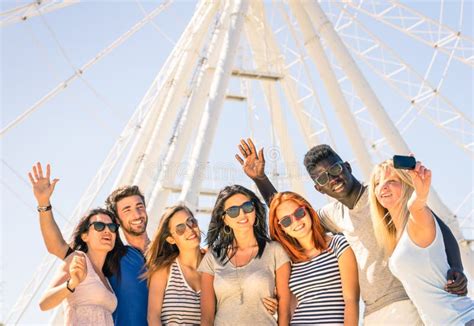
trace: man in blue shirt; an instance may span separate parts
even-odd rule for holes
[[[146,210],[144,197],[137,186],[125,186],[117,189],[109,195],[106,201],[107,209],[111,210],[118,217],[125,239],[128,244],[126,254],[120,259],[120,275],[113,275],[109,280],[118,300],[118,305],[113,315],[115,325],[147,325],[148,290],[146,280],[141,277],[145,270],[144,267],[145,262],[144,253],[150,241],[146,232],[148,218]]]
[[[125,186],[117,189],[110,194],[106,201],[106,206],[118,217],[125,239],[128,244],[120,260],[120,270],[118,274],[111,276],[109,280],[118,300],[118,304],[113,316],[115,325],[147,325],[148,290],[146,280],[141,277],[145,270],[145,262],[144,253],[150,241],[146,231],[148,219],[144,197],[137,186]],[[44,176],[41,164],[37,163],[34,169],[38,175],[37,180],[30,179],[32,183],[34,194],[37,200],[41,232],[47,248],[48,252],[63,260],[73,251],[64,239],[53,217],[50,198],[59,179],[50,180],[50,166],[48,165]]]

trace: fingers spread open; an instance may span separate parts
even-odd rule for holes
[[[239,147],[239,150],[244,158],[246,158],[248,155],[245,150],[242,146],[242,145],[237,146]]]
[[[241,145],[248,156],[249,155],[251,154],[251,152],[249,145],[246,142],[245,140],[241,139]]]
[[[43,178],[43,170],[40,162],[37,163],[39,177],[42,178]]]
[[[38,172],[36,165],[34,165],[32,169],[33,169],[33,174],[36,180],[37,180],[39,179]]]
[[[46,178],[49,179],[50,177],[50,170],[51,172],[50,164],[47,164],[46,169]]]
[[[31,173],[30,171],[28,174],[29,179],[33,186],[36,182]]]
[[[262,147],[259,151],[258,157],[260,158],[263,163],[265,163],[264,152],[264,148]]]
[[[235,157],[240,164],[243,165],[244,164],[244,160],[237,154],[236,153]]]
[[[250,138],[247,139],[249,146],[249,147],[252,153],[257,153],[256,147],[255,146],[253,142]]]

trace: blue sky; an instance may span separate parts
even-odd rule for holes
[[[84,74],[85,81],[78,80],[1,138],[1,217],[0,322],[4,319],[46,254],[40,235],[34,200],[26,175],[35,161],[52,163],[54,177],[60,178],[52,201],[58,223],[64,228],[75,206],[161,67],[193,13],[196,4],[191,1],[178,1],[150,23]],[[79,4],[1,28],[1,129],[25,111],[57,85],[72,75],[73,67],[80,67],[127,30],[143,17],[142,6],[147,13],[160,4],[156,1],[83,1]],[[221,115],[211,153],[205,186],[218,188],[229,183],[250,184],[240,171],[233,157],[239,138],[254,135],[258,144],[277,154],[274,160],[268,159],[268,174],[282,167],[277,141],[272,140],[271,118],[257,82],[251,82],[253,111],[249,110],[249,103],[226,102]],[[450,208],[454,211],[472,190],[473,179],[472,158],[450,142],[441,131],[421,115],[413,115],[415,121],[403,135],[412,149],[434,172],[434,185]],[[423,76],[427,70],[434,50],[361,14],[362,21]],[[453,60],[450,65],[441,92],[473,121],[472,68]],[[313,64],[306,60],[338,149],[347,160],[354,161],[354,156],[344,132],[333,111]],[[361,61],[356,60],[391,117],[396,121],[410,105],[392,90]],[[302,168],[302,158],[307,149],[298,126],[287,107],[288,103],[282,100],[289,133],[294,141],[296,156],[289,164],[298,168],[306,186],[306,194],[317,207],[327,200],[316,194]],[[406,3],[436,20],[443,14],[443,22],[457,29],[459,24],[460,2],[446,2],[443,8],[439,2],[418,1]],[[45,322],[50,315],[38,312],[36,296],[24,319],[28,322]],[[465,2],[462,32],[472,37],[472,2]],[[434,85],[440,80],[447,58],[440,54],[429,78]],[[278,6],[266,1],[269,19],[277,26],[280,22]],[[283,30],[277,37],[288,61],[293,55],[285,48],[289,33]],[[116,168],[95,203],[101,205],[112,185]],[[251,69],[252,63],[247,55],[237,56],[237,67]],[[371,151],[373,163],[394,154],[385,146],[381,154]],[[317,115],[318,111],[314,96],[303,102],[309,111]],[[472,213],[472,194],[460,211],[460,215]],[[229,93],[238,93],[242,91],[238,80],[232,80]],[[298,65],[292,71],[293,76],[307,82]],[[8,1],[1,4],[3,11],[22,4]],[[212,198],[201,202],[204,207],[212,207]],[[320,134],[322,141],[329,142],[328,132]],[[201,224],[205,230],[207,216],[201,216]],[[361,176],[355,161],[355,174]],[[186,167],[185,159],[178,168]],[[288,186],[283,181],[279,189]]]

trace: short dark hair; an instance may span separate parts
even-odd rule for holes
[[[142,200],[142,201],[145,206],[145,198],[138,186],[134,185],[125,185],[127,186],[122,186],[113,191],[107,198],[105,204],[108,210],[112,211],[118,217],[117,206],[117,202],[125,198],[133,196],[139,196]]]
[[[88,232],[91,218],[96,215],[101,214],[108,215],[113,223],[117,223],[116,217],[111,211],[101,208],[96,208],[87,212],[81,219],[73,232],[72,249],[81,251],[87,254],[88,250],[88,246],[82,239],[82,234]],[[114,274],[120,275],[120,258],[126,254],[126,248],[120,238],[119,232],[116,232],[116,237],[114,247],[111,251],[107,253],[106,259],[102,269],[103,272],[106,277],[110,277]]]
[[[315,146],[308,151],[305,155],[304,160],[304,164],[307,171],[310,175],[318,163],[329,158],[335,157],[342,161],[340,157],[329,145],[325,144],[321,144],[316,146]]]

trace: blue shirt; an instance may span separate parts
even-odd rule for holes
[[[120,259],[120,278],[115,275],[109,278],[110,283],[118,300],[118,304],[116,309],[113,314],[114,325],[147,325],[148,289],[146,279],[142,279],[141,276],[145,269],[144,265],[145,259],[142,253],[138,250],[130,246],[126,246],[127,250],[126,254]]]

